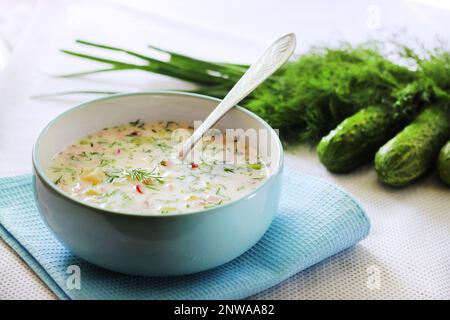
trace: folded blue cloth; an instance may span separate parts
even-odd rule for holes
[[[285,168],[283,191],[279,210],[269,230],[257,244],[238,258],[218,268],[192,275],[175,277],[140,277],[123,275],[105,270],[90,264],[75,256],[56,239],[41,219],[35,206],[30,175],[0,178],[0,235],[26,262],[60,299],[238,299],[248,297],[272,286],[326,258],[352,246],[368,235],[370,225],[366,215],[358,203],[347,194],[336,187],[313,177],[302,174],[292,169]],[[80,266],[81,273],[81,289],[66,285],[71,274],[67,268],[72,265]]]

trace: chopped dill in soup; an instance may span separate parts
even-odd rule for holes
[[[76,199],[108,210],[146,214],[163,214],[196,211],[215,207],[237,199],[257,188],[268,177],[268,167],[258,156],[254,148],[222,135],[205,137],[192,151],[193,158],[188,161],[180,161],[176,156],[182,142],[193,133],[193,128],[187,124],[172,122],[145,123],[137,120],[126,124],[106,128],[85,137],[61,151],[51,160],[47,175],[60,188]]]

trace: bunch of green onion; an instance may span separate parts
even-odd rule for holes
[[[427,52],[425,58],[421,58],[410,48],[401,46],[398,52],[403,64],[398,64],[386,58],[383,54],[379,43],[369,43],[354,47],[344,45],[338,48],[314,48],[294,61],[289,62],[240,104],[262,117],[274,128],[278,128],[284,141],[306,142],[315,143],[344,119],[361,109],[371,105],[383,106],[392,113],[392,117],[413,117],[424,104],[435,103],[450,105],[450,98],[447,92],[450,90],[450,53],[442,49],[437,49]],[[102,72],[129,70],[137,70],[159,74],[187,81],[198,85],[194,92],[222,98],[243,74],[248,67],[247,65],[206,61],[151,46],[147,55],[120,48],[85,41],[77,40],[77,44],[123,53],[141,60],[140,65],[67,50],[61,50],[66,54],[99,62],[107,67],[64,76],[70,77]],[[155,50],[166,55],[167,59],[153,58],[150,53]],[[404,65],[411,64],[413,68]]]

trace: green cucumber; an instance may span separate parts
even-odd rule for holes
[[[328,170],[335,172],[346,172],[372,160],[374,155],[378,148],[394,135],[397,130],[398,126],[394,125],[394,121],[390,115],[384,108],[373,106],[362,109],[353,115],[347,118],[326,136],[322,138],[317,147],[317,152],[320,160]]]
[[[431,168],[436,160],[439,151],[442,145],[448,140],[450,131],[450,122],[448,114],[439,107],[428,107],[421,112],[412,122],[393,138],[380,148],[375,157],[375,168],[381,181],[390,186],[404,186],[422,176]]]
[[[441,180],[445,183],[450,186],[450,141],[448,141],[441,149],[439,155],[437,163],[437,167],[439,176]]]

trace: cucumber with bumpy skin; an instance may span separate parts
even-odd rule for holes
[[[448,141],[441,149],[438,159],[437,163],[438,173],[441,180],[445,183],[450,186],[450,141]]]
[[[411,182],[424,175],[433,165],[436,160],[439,151],[442,145],[447,141],[450,131],[450,121],[447,113],[439,107],[428,107],[421,112],[412,122],[393,138],[380,148],[375,157],[375,168],[381,181],[390,186],[403,186]]]
[[[328,170],[336,172],[343,172],[348,171],[372,160],[374,155],[378,148],[394,135],[398,126],[394,125],[394,121],[390,115],[384,108],[373,106],[362,109],[342,122],[326,136],[322,138],[317,147],[317,151],[320,161],[325,165]]]

